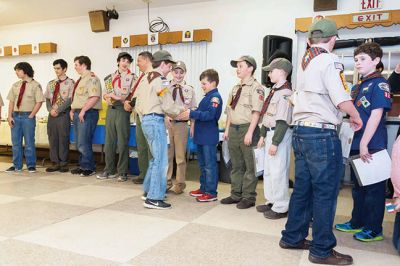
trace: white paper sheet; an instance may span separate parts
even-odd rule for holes
[[[390,178],[391,166],[391,160],[389,155],[386,149],[375,153],[372,155],[372,159],[369,163],[365,163],[359,158],[352,158],[351,163],[355,170],[356,176],[360,185],[361,186],[365,186],[377,183],[386,180]]]
[[[264,166],[265,148],[263,147],[261,148],[254,148],[253,150],[254,154],[255,172],[257,177],[262,175],[264,170]]]
[[[230,161],[230,156],[228,146],[228,141],[226,140],[222,142],[222,156],[224,161],[227,166]]]
[[[350,151],[354,135],[354,131],[351,127],[349,122],[345,121],[344,121],[341,126],[340,128],[339,137],[341,141],[342,153],[343,157],[345,158],[349,158]]]

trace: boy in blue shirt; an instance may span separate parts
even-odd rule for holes
[[[194,143],[197,144],[198,156],[198,161],[201,173],[200,180],[200,188],[190,192],[191,196],[196,197],[196,200],[200,202],[208,202],[217,200],[218,171],[217,170],[217,160],[216,156],[217,152],[216,147],[219,141],[219,134],[218,121],[221,115],[222,109],[222,99],[218,91],[217,87],[219,83],[219,77],[218,72],[213,69],[207,69],[201,73],[200,78],[201,86],[205,94],[196,111],[188,110],[177,117],[182,120],[195,120],[194,135]]]
[[[387,81],[376,68],[381,60],[383,53],[381,47],[376,43],[364,43],[354,50],[354,54],[355,66],[361,77],[357,85],[353,87],[351,94],[353,100],[356,108],[360,115],[363,122],[363,126],[361,130],[355,132],[352,144],[350,155],[359,155],[364,162],[369,162],[372,158],[373,153],[387,148],[387,131],[385,125],[385,120],[386,112],[391,109],[390,88]],[[351,175],[354,185],[352,193],[354,203],[351,220],[345,223],[336,225],[335,228],[340,231],[354,233],[354,238],[360,241],[367,242],[383,240],[382,228],[382,224],[384,216],[385,202],[385,187],[386,181],[382,181],[368,186],[360,186],[352,169]]]

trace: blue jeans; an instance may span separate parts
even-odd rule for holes
[[[24,137],[25,148],[24,153],[27,167],[36,167],[36,159],[35,136],[36,118],[29,118],[30,112],[14,112],[13,115],[14,122],[14,126],[11,130],[12,145],[13,159],[13,164],[16,169],[21,170],[23,163],[23,152],[22,141]]]
[[[332,231],[333,224],[335,213],[340,180],[343,166],[342,159],[341,143],[335,130],[327,129],[321,129],[296,126],[293,133],[293,145],[295,156],[295,179],[294,188],[289,204],[288,219],[285,228],[282,232],[282,241],[292,246],[296,246],[308,236],[310,218],[313,217],[312,238],[310,249],[310,254],[316,257],[325,258],[331,254],[331,250],[336,246],[336,239]]]
[[[95,171],[96,167],[93,154],[92,141],[97,124],[99,116],[98,109],[91,109],[85,112],[84,119],[84,123],[80,122],[78,116],[80,111],[75,111],[73,119],[76,147],[79,153],[79,167],[84,170],[90,170]]]
[[[353,227],[359,228],[364,227],[378,234],[382,232],[382,225],[384,217],[385,209],[385,203],[386,181],[382,181],[378,183],[365,186],[360,186],[356,178],[353,168],[351,168],[351,178],[354,184],[352,191],[353,203],[352,217],[350,221]],[[358,155],[360,151],[356,150],[352,150],[349,155]],[[372,153],[379,150],[368,150]]]
[[[217,155],[216,145],[197,145],[197,150],[198,162],[200,170],[201,175],[200,176],[200,190],[204,192],[212,195],[217,196],[218,175],[217,162],[216,153]]]
[[[397,212],[394,224],[393,241],[394,246],[399,253],[400,256],[400,212]]]
[[[164,200],[166,191],[166,185],[168,165],[168,147],[166,130],[163,117],[152,115],[147,115],[142,117],[142,126],[143,132],[149,146],[150,151],[153,158],[149,162],[149,166],[144,180],[143,187],[145,193],[147,193],[147,198],[154,200]]]

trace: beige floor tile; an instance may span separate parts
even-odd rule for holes
[[[55,173],[47,173],[47,175],[40,178],[41,179],[56,181],[60,181],[70,183],[75,183],[84,185],[93,184],[100,182],[94,177],[96,176],[85,177],[78,175],[74,175],[70,173],[61,173],[57,172]]]
[[[0,194],[0,204],[4,204],[13,202],[21,200],[25,199],[22,197],[17,197],[6,195]]]
[[[193,224],[189,224],[176,233],[134,258],[130,263],[134,265],[249,265],[253,266],[260,265],[297,265],[303,251],[289,251],[281,249],[278,245],[279,238],[255,233],[251,233],[224,229],[202,225]]]
[[[22,175],[23,174],[14,173],[10,173],[0,172],[0,184],[3,184],[17,182],[24,181],[30,179],[30,177]]]
[[[235,204],[231,205],[224,205],[220,204],[206,213],[201,216],[193,221],[193,223],[219,227],[227,229],[239,230],[241,231],[259,233],[279,237],[281,236],[281,230],[283,230],[286,222],[286,218],[277,220],[271,220],[264,218],[263,214],[257,212],[255,208],[253,208],[242,210],[237,209]]]
[[[0,205],[0,213],[2,214],[0,220],[0,235],[10,237],[29,232],[36,229],[76,216],[89,211],[90,208],[79,206],[74,206],[49,202],[45,202],[28,199]]]
[[[8,238],[0,236],[0,242],[5,240],[8,239]]]
[[[46,246],[74,252],[81,254],[124,263],[130,260],[148,248],[154,245],[177,231],[188,223],[178,221],[131,214],[108,210],[95,210],[95,211],[57,223],[30,233],[17,237],[17,239]]]
[[[134,196],[141,195],[140,191],[111,187],[105,187],[101,186],[85,185],[87,186],[82,186],[42,195],[34,198],[35,199],[45,201],[68,204],[73,205],[84,206],[97,208],[105,206],[125,199]]]
[[[21,182],[17,182],[2,184],[0,187],[0,194],[4,194],[9,195],[23,197],[32,197],[53,192],[54,192],[79,186],[79,184],[75,184],[57,181],[44,180],[39,178],[32,178]]]
[[[1,242],[0,243],[0,264],[3,266],[26,266],[30,265],[62,266],[116,266],[120,264],[119,263],[82,255],[71,252],[65,251],[25,242],[11,239]]]

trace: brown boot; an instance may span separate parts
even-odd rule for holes
[[[183,193],[186,186],[186,184],[184,183],[177,183],[173,185],[171,189],[172,192],[176,194],[181,194]]]
[[[309,254],[309,261],[316,264],[320,264],[339,265],[349,265],[353,264],[353,258],[349,255],[342,254],[332,249],[331,255],[325,258],[319,258]]]

